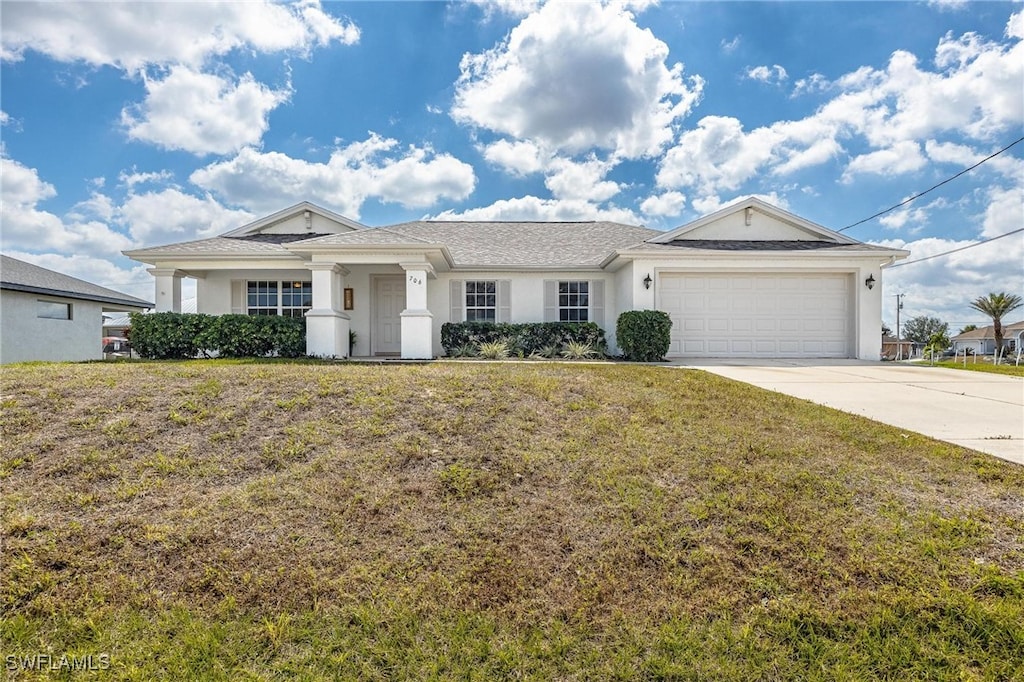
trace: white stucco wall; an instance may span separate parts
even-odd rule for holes
[[[0,290],[0,364],[30,361],[80,361],[102,359],[102,304],[87,301],[7,290]],[[59,320],[38,317],[37,304],[39,300],[72,304],[72,320]]]

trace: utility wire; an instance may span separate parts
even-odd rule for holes
[[[1003,153],[1024,140],[1024,136],[1015,141],[1003,148],[953,176],[944,180],[929,188],[891,207],[877,213],[871,216],[841,228],[836,232],[842,232],[856,226],[874,219],[903,206],[919,198],[967,173],[995,157]]]
[[[979,246],[1017,233],[1024,232],[1024,228],[1020,228],[994,237],[944,252],[909,261],[906,261],[887,266],[887,269],[890,269],[916,263],[922,262]]]

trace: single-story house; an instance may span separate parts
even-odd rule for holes
[[[445,321],[592,321],[603,327],[614,351],[616,318],[623,311],[647,309],[665,310],[672,318],[671,357],[819,357],[879,359],[881,347],[881,268],[910,254],[906,251],[866,244],[751,197],[675,229],[662,231],[611,222],[531,222],[417,221],[371,228],[306,201],[216,237],[128,251],[124,255],[152,266],[158,311],[180,311],[182,278],[195,278],[198,313],[306,316],[308,353],[341,358],[349,354],[349,330],[357,334],[352,355],[424,359],[441,355],[440,328]]]
[[[916,344],[910,340],[904,339],[899,339],[889,336],[883,336],[882,341],[881,357],[885,360],[908,359],[915,357],[916,351]]]
[[[153,307],[153,303],[10,257],[3,254],[0,258],[0,364],[36,360],[51,361],[78,361],[102,359],[103,313],[110,311],[140,311]]]
[[[995,337],[993,324],[988,326],[959,334],[951,339],[954,351],[960,353],[966,351],[979,355],[993,355],[995,351]],[[1024,346],[1024,321],[1002,325],[1003,329],[1004,344],[1011,352],[1016,353],[1017,349]]]

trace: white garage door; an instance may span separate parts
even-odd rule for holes
[[[669,356],[682,357],[851,357],[850,340],[853,330],[850,276],[842,274],[759,274],[755,275],[662,273],[658,279],[660,309],[670,314],[673,323]]]

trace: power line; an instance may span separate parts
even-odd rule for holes
[[[836,232],[841,232],[881,216],[905,205],[919,198],[967,173],[995,157],[1003,153],[1024,140],[1023,136],[1005,147],[969,167],[929,188],[893,206],[866,218],[841,228]]]
[[[1024,228],[1020,228],[994,237],[970,244],[948,251],[928,256],[914,260],[898,263],[888,266],[887,269],[890,269],[916,263],[922,262],[979,246],[1017,233],[1024,232]]]

